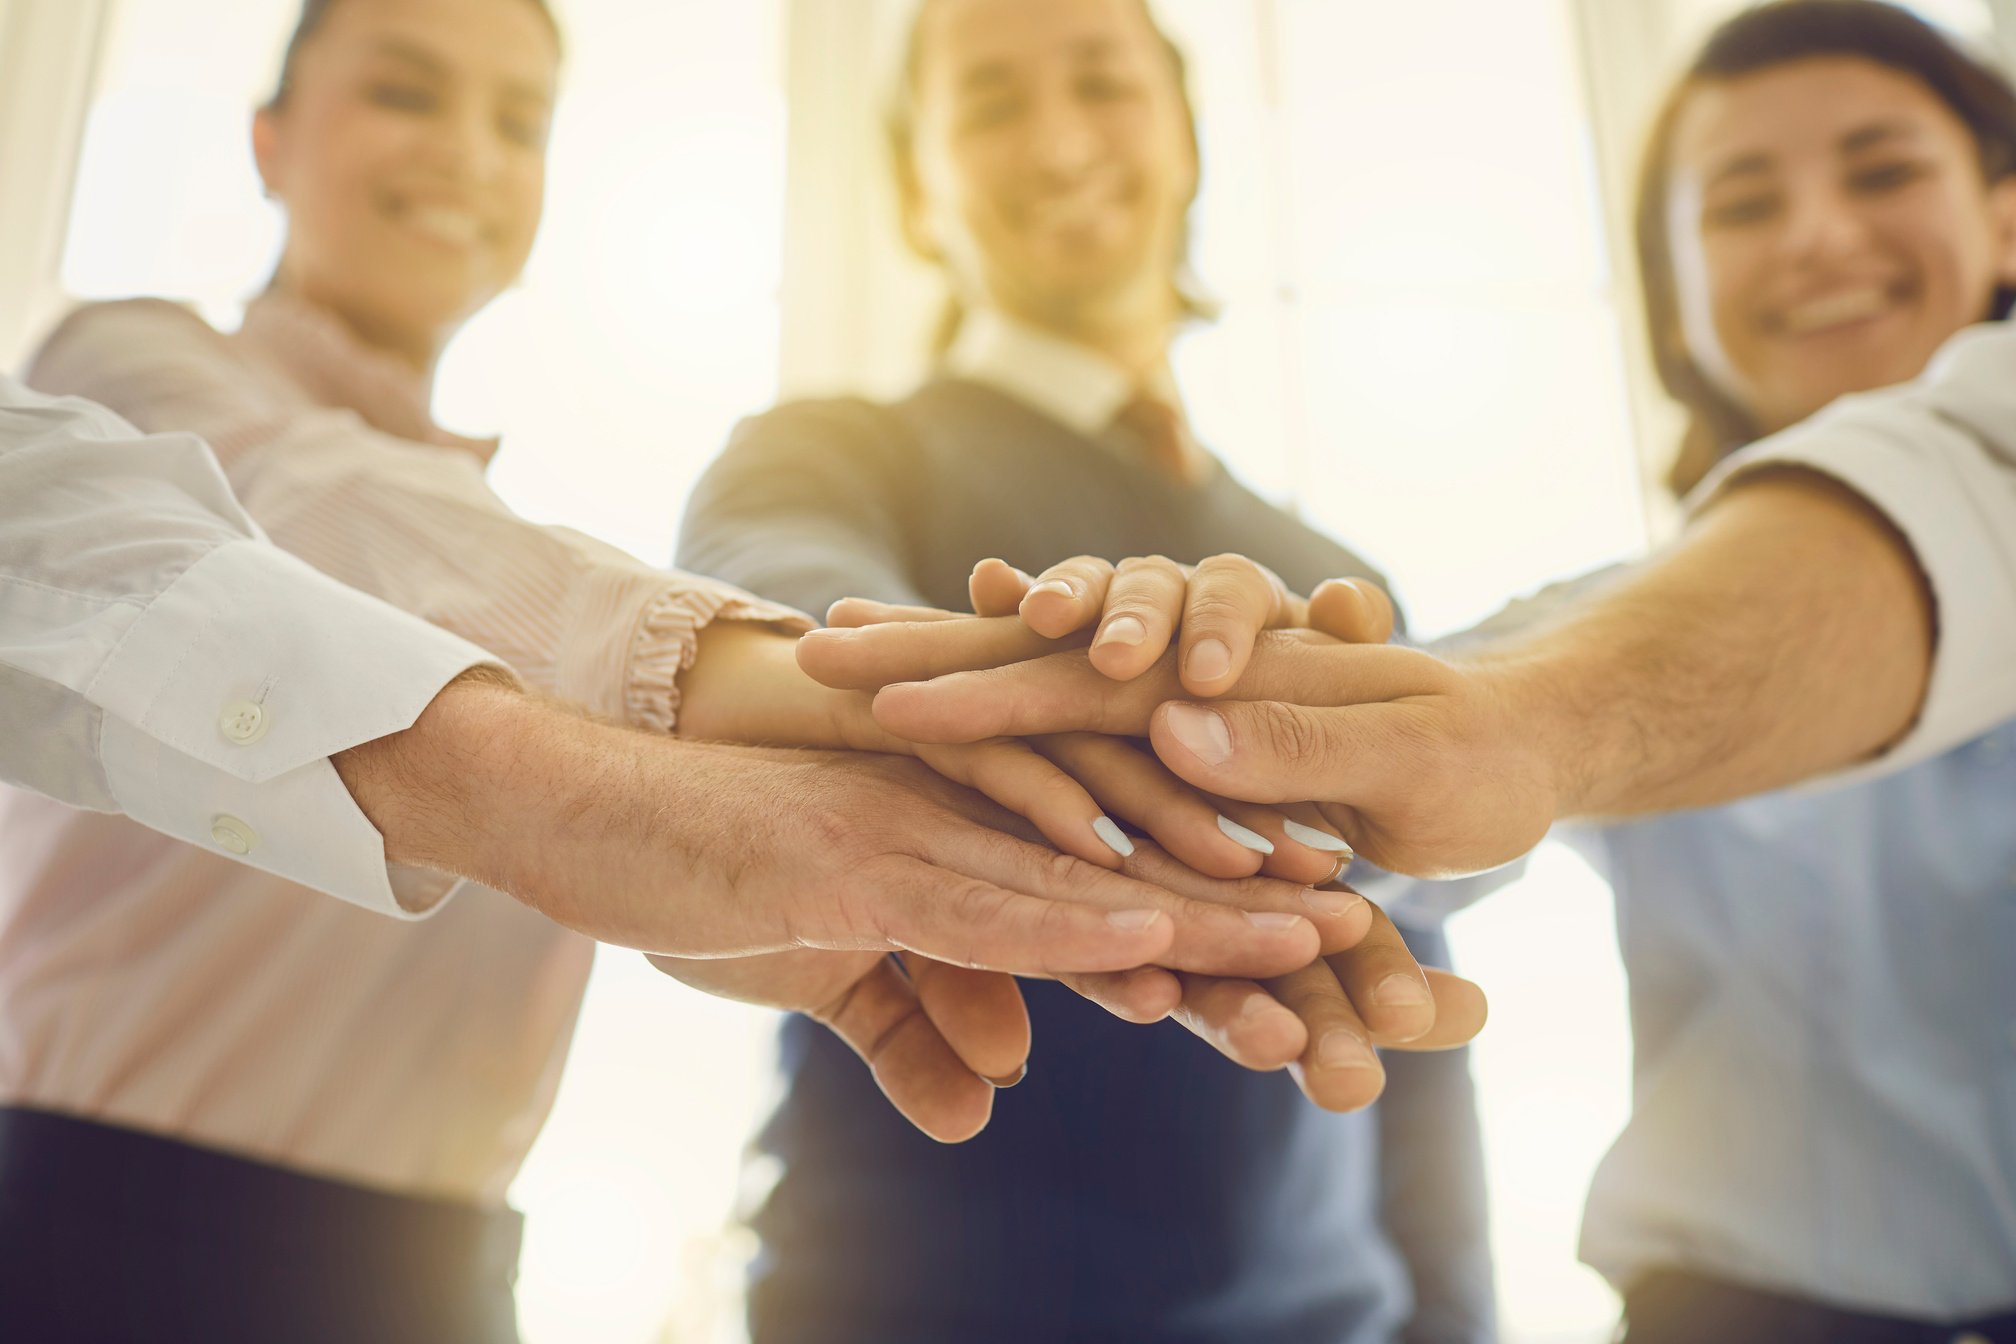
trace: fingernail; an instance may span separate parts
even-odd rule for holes
[[[1262,835],[1220,814],[1217,818],[1218,827],[1224,835],[1245,848],[1264,854],[1273,854],[1275,847],[1272,842]]]
[[[1044,593],[1054,594],[1067,598],[1075,597],[1075,591],[1071,584],[1063,580],[1051,580],[1034,586],[1029,589],[1029,595]]]
[[[1166,719],[1171,734],[1190,752],[1206,765],[1221,765],[1231,758],[1233,751],[1229,730],[1222,716],[1214,711],[1193,705],[1177,703],[1168,707]]]
[[[1249,1021],[1264,1016],[1275,1001],[1268,994],[1256,993],[1247,996],[1241,1007],[1239,1018]]]
[[[1316,1060],[1318,1067],[1329,1069],[1356,1069],[1377,1067],[1377,1058],[1368,1043],[1351,1031],[1340,1028],[1331,1031],[1322,1037],[1317,1047]]]
[[[1363,903],[1363,897],[1354,893],[1311,890],[1304,893],[1303,900],[1313,910],[1327,918],[1340,918],[1350,913]]]
[[[1322,830],[1284,818],[1284,830],[1289,838],[1307,847],[1328,853],[1349,855],[1353,853],[1348,843],[1340,838]]]
[[[1245,916],[1253,925],[1261,929],[1278,930],[1291,928],[1303,922],[1301,917],[1292,913],[1278,912],[1262,912],[1248,911]]]
[[[1093,820],[1092,829],[1099,839],[1123,858],[1132,856],[1135,851],[1135,847],[1130,839],[1113,820],[1103,815]]]
[[[996,1089],[1003,1090],[1014,1087],[1026,1078],[1028,1071],[1028,1066],[1025,1061],[1013,1074],[986,1080]]]
[[[1404,973],[1395,973],[1382,980],[1373,990],[1371,996],[1372,1002],[1380,1006],[1391,1007],[1412,1007],[1425,1005],[1432,1002],[1432,995],[1428,989],[1417,977]]]
[[[1108,622],[1095,641],[1095,645],[1100,646],[1111,644],[1137,646],[1144,642],[1147,636],[1145,624],[1137,618],[1130,616],[1122,616]]]
[[[1232,658],[1230,648],[1222,641],[1214,638],[1203,640],[1194,645],[1187,659],[1186,667],[1188,678],[1197,681],[1214,681],[1222,678],[1230,671]]]
[[[1161,912],[1157,910],[1129,910],[1108,913],[1109,923],[1116,927],[1130,931],[1148,929],[1161,917]]]

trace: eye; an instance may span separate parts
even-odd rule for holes
[[[1702,218],[1703,225],[1712,228],[1736,228],[1763,222],[1775,215],[1781,207],[1781,198],[1775,193],[1756,193],[1724,198],[1707,204],[1704,208]]]
[[[433,91],[417,84],[387,81],[370,84],[367,89],[367,99],[375,105],[399,111],[418,113],[431,112],[438,107],[439,101]]]
[[[535,149],[544,144],[548,136],[550,124],[548,118],[521,113],[502,113],[497,120],[497,128],[500,135],[509,142],[524,148]]]
[[[1931,170],[1928,165],[1915,161],[1901,160],[1859,168],[1848,178],[1851,189],[1860,194],[1879,195],[1900,189],[1913,183],[1928,175]]]
[[[1021,115],[1023,108],[1022,99],[1009,95],[991,95],[968,101],[962,109],[959,119],[961,129],[971,131],[994,129],[1008,124]]]
[[[1096,102],[1115,101],[1131,97],[1137,88],[1133,82],[1109,72],[1092,72],[1081,76],[1076,83],[1079,96],[1087,101]]]

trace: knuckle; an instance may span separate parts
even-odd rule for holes
[[[1133,557],[1121,562],[1116,572],[1127,577],[1144,577],[1187,582],[1187,573],[1178,563],[1166,556],[1157,554],[1143,557]]]
[[[1262,719],[1267,744],[1272,754],[1286,767],[1312,766],[1321,762],[1327,738],[1315,715],[1303,706],[1276,703]]]

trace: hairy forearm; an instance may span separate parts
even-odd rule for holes
[[[1908,548],[1883,519],[1852,493],[1814,474],[1787,471],[1737,486],[1707,511],[1670,550],[1530,635],[1472,650],[1464,657],[1508,697],[1510,713],[1531,726],[1553,767],[1562,816],[1615,816],[1707,805],[1791,784],[1875,754],[1904,734],[1917,716],[1929,679],[1934,639],[1933,600]]]

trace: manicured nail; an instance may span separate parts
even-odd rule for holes
[[[1162,916],[1159,910],[1128,910],[1108,913],[1109,923],[1116,927],[1131,931],[1149,929]]]
[[[1347,1029],[1334,1029],[1323,1036],[1317,1047],[1316,1060],[1318,1067],[1329,1069],[1357,1069],[1377,1067],[1377,1057],[1367,1042]]]
[[[1248,911],[1245,916],[1253,925],[1261,929],[1276,930],[1291,928],[1302,922],[1302,917],[1291,913],[1279,912],[1262,912]]]
[[[1340,918],[1357,909],[1363,902],[1363,897],[1355,893],[1312,890],[1303,893],[1303,901],[1314,911],[1328,918]]]
[[[1353,853],[1349,844],[1340,838],[1319,829],[1284,818],[1284,830],[1289,838],[1307,847],[1328,853],[1349,855]]]
[[[1371,991],[1372,1002],[1380,1006],[1391,1007],[1416,1007],[1432,1003],[1432,993],[1417,977],[1404,973],[1394,973],[1383,980]]]
[[[1013,1074],[986,1080],[996,1089],[1003,1090],[1014,1087],[1026,1078],[1028,1071],[1028,1066],[1025,1061]]]
[[[1095,646],[1116,645],[1137,646],[1143,643],[1148,635],[1145,624],[1134,616],[1121,616],[1107,623],[1095,641]]]
[[[1192,680],[1206,682],[1219,680],[1229,673],[1232,664],[1231,651],[1225,643],[1216,638],[1202,640],[1193,646],[1186,663],[1187,676]]]
[[[1069,582],[1062,580],[1051,580],[1031,587],[1028,592],[1031,596],[1041,593],[1053,594],[1067,598],[1071,598],[1076,596],[1075,590]]]
[[[1217,824],[1222,833],[1241,846],[1262,854],[1273,854],[1275,847],[1272,842],[1262,835],[1220,814],[1217,818]]]
[[[1221,765],[1230,759],[1233,753],[1229,729],[1221,715],[1212,710],[1189,704],[1175,703],[1167,708],[1166,721],[1171,734],[1198,759],[1208,765]]]
[[[1093,821],[1092,828],[1100,840],[1122,857],[1131,857],[1135,851],[1132,841],[1111,818],[1102,815]]]

